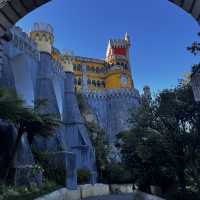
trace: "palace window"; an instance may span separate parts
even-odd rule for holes
[[[76,71],[77,71],[77,65],[75,63],[73,66],[73,70]]]
[[[96,80],[92,80],[92,85],[96,87]]]
[[[79,63],[77,66],[77,71],[82,71],[82,67]]]
[[[104,89],[105,87],[105,82],[103,81],[102,80],[101,84]]]
[[[82,82],[80,77],[78,80],[78,85],[81,85],[81,81]]]
[[[95,73],[96,69],[95,71],[95,66],[94,68],[93,66],[91,71],[94,73]]]
[[[89,78],[87,82],[89,86],[90,84],[91,86],[91,80]]]
[[[101,70],[98,66],[96,69],[96,73],[101,73]]]
[[[101,87],[99,86],[101,85],[99,79],[97,82],[97,87]]]
[[[86,65],[88,66],[85,68],[87,68],[87,72],[91,71],[90,70],[90,66]]]
[[[74,82],[74,84],[77,85],[78,83],[77,79],[75,77]]]

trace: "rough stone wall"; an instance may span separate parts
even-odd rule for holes
[[[64,86],[65,90],[64,107],[64,118],[63,120],[65,124],[65,133],[67,137],[68,145],[71,151],[75,153],[77,157],[77,168],[82,169],[89,169],[92,174],[91,179],[91,183],[96,183],[96,174],[95,157],[95,153],[89,137],[88,132],[86,128],[80,112],[78,104],[76,95],[74,89],[74,77],[73,73],[69,72],[68,71],[65,75],[65,82]]]
[[[87,101],[87,102],[97,117],[100,127],[104,129],[107,135],[109,142],[113,143],[115,139],[117,134],[123,131],[125,131],[129,129],[129,125],[128,121],[130,117],[131,112],[133,111],[139,106],[140,102],[140,96],[138,91],[134,89],[130,90],[124,89],[120,89],[118,90],[110,90],[105,92],[99,93],[85,93],[84,95]]]
[[[51,113],[56,114],[62,122],[71,123],[68,127],[63,124],[56,130],[54,136],[48,138],[38,137],[34,138],[33,146],[38,151],[51,153],[64,151],[68,158],[65,163],[69,162],[68,167],[68,174],[72,173],[71,181],[67,180],[68,184],[71,188],[75,188],[76,183],[75,182],[74,169],[81,168],[86,168],[90,169],[93,175],[91,180],[94,184],[96,180],[95,155],[92,145],[88,136],[86,128],[82,120],[75,96],[71,91],[66,92],[74,88],[74,79],[67,77],[61,65],[52,60],[50,55],[46,53],[38,52],[34,42],[29,39],[26,33],[25,33],[19,28],[14,27],[12,30],[13,38],[10,42],[6,42],[2,44],[4,60],[1,72],[2,74],[0,78],[0,86],[10,87],[16,90],[18,94],[22,97],[28,106],[34,106],[35,101],[40,100],[47,100],[47,105],[40,111],[46,113]],[[71,157],[69,152],[73,152]]]

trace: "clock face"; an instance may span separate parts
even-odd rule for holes
[[[125,75],[121,75],[121,82],[123,85],[127,85],[128,83],[128,77]]]

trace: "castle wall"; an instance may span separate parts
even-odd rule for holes
[[[27,35],[19,28],[12,29],[13,36],[13,40],[5,44],[3,47],[4,58],[3,67],[1,71],[2,75],[0,78],[0,84],[5,83],[4,86],[16,89],[17,93],[24,99],[26,104],[30,106],[34,106],[34,100],[47,100],[47,105],[41,109],[41,112],[57,114],[60,119],[69,125],[62,124],[59,128],[55,130],[55,134],[47,139],[39,136],[34,138],[33,147],[38,151],[42,151],[51,153],[63,151],[72,153],[75,159],[75,165],[73,171],[77,168],[86,168],[90,170],[93,175],[90,180],[96,182],[95,153],[81,116],[74,91],[74,84],[73,73],[71,73],[72,77],[65,74],[62,65],[52,60],[51,55],[47,53],[38,51],[33,41],[29,39]]]
[[[133,111],[139,106],[140,102],[140,98],[139,93],[138,91],[134,89],[130,90],[122,89],[118,89],[120,90],[112,90],[100,93],[87,93],[86,92],[85,97],[89,105],[97,117],[100,127],[102,127],[105,131],[107,135],[107,137],[110,142],[114,142],[115,139],[117,134],[123,131],[125,131],[129,129],[129,125],[128,121],[130,117],[131,112]]]
[[[89,137],[88,132],[85,126],[79,109],[76,95],[74,89],[74,74],[70,72],[66,72],[65,77],[65,82],[64,86],[65,90],[64,95],[65,93],[64,100],[64,119],[63,119],[65,126],[65,133],[67,136],[68,140],[68,146],[71,151],[75,153],[77,158],[76,160],[77,168],[82,169],[82,168],[89,169],[92,173],[93,174],[91,182],[93,181],[96,182],[96,176],[95,157],[95,153]]]

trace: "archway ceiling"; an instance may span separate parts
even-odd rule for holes
[[[168,0],[171,2],[177,5],[182,8],[187,12],[193,16],[197,21],[200,25],[200,0]]]
[[[9,28],[11,27],[19,20],[27,14],[35,9],[48,2],[52,0],[0,0],[0,31],[1,35]],[[177,5],[182,8],[193,16],[197,21],[200,25],[200,0],[167,0]]]

